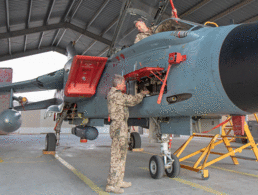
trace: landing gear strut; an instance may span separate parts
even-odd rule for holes
[[[167,138],[169,137],[168,134],[162,134],[160,138],[161,142],[161,151],[162,157],[161,157],[157,155],[152,156],[149,162],[149,169],[151,177],[155,179],[160,179],[163,175],[165,170],[167,176],[171,178],[177,177],[179,175],[180,171],[180,164],[178,158],[177,159],[176,155],[172,154],[171,153],[168,146],[169,139]]]
[[[60,139],[61,126],[63,122],[63,121],[67,115],[68,109],[64,109],[60,114],[59,118],[57,119],[55,128],[54,129],[56,132],[56,144],[58,147]]]

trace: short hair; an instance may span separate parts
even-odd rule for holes
[[[144,22],[145,24],[145,22],[142,18],[138,18],[138,19],[134,21],[135,26],[137,22]]]
[[[115,76],[113,82],[113,87],[118,87],[116,86],[120,84],[124,81],[125,81],[124,77],[120,75],[115,74]]]

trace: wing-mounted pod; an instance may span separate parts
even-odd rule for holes
[[[13,94],[13,89],[10,88],[4,95],[0,95],[0,106],[1,104],[0,113],[0,132],[3,133],[3,132],[8,133],[12,132],[16,130],[20,127],[22,122],[21,119],[21,113],[16,110],[13,109],[13,101],[15,100],[19,102],[20,103],[24,104],[28,103],[27,98],[21,97],[14,97]],[[13,72],[11,68],[0,68],[0,84],[1,88],[3,86],[2,84],[6,85],[7,84],[12,84],[12,74]]]
[[[21,116],[21,111],[35,110],[44,109],[48,108],[48,112],[49,110],[51,111],[60,112],[61,109],[62,111],[62,101],[56,98],[54,98],[37,102],[29,103],[26,97],[17,97],[13,95],[13,90],[11,89],[9,108],[9,109],[4,110],[0,115],[0,130],[5,131],[3,132],[9,133],[13,132],[19,129],[22,123]],[[19,104],[19,106],[13,106],[13,101],[17,101]],[[55,107],[58,107],[58,111],[56,111]]]
[[[77,126],[73,128],[72,129],[71,133],[81,138],[81,139],[94,140],[98,137],[98,130],[94,127],[90,126],[86,126],[80,125],[81,126]]]
[[[13,132],[19,129],[22,123],[21,117],[21,113],[13,109],[6,109],[8,110],[4,110],[0,115],[0,130],[5,131],[3,132],[9,133]]]
[[[9,108],[0,113],[0,130],[5,131],[3,132],[9,133],[13,132],[19,129],[22,123],[21,117],[21,113],[13,108],[13,101],[15,100],[19,102],[19,104],[23,106],[24,105],[28,103],[28,102],[27,98],[23,97],[17,97],[13,96],[13,90],[11,89],[10,99]]]

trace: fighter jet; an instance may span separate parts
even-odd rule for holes
[[[140,104],[130,109],[129,126],[139,126],[150,129],[150,134],[155,135],[161,144],[161,151],[164,156],[163,160],[158,156],[153,156],[150,160],[150,173],[153,178],[160,178],[165,168],[168,177],[178,176],[180,167],[177,157],[169,152],[168,145],[168,134],[190,135],[192,131],[192,125],[195,119],[210,118],[225,115],[244,115],[258,111],[258,71],[257,64],[258,42],[258,23],[240,24],[218,27],[210,27],[174,18],[170,18],[160,23],[156,28],[154,35],[148,37],[133,45],[113,50],[109,58],[77,55],[72,43],[67,46],[67,51],[69,59],[64,68],[55,72],[27,81],[0,86],[0,95],[10,94],[10,108],[0,113],[0,130],[7,132],[12,132],[18,129],[21,124],[19,111],[26,110],[47,109],[46,116],[50,113],[55,113],[56,119],[55,133],[49,133],[46,137],[46,150],[54,150],[60,139],[60,128],[63,121],[71,121],[78,126],[72,129],[72,133],[84,139],[92,140],[97,138],[98,132],[95,126],[102,126],[109,123],[107,104],[107,94],[112,86],[112,81],[115,74],[123,75],[127,82],[127,94],[134,94],[147,89],[151,92]],[[47,90],[57,89],[55,99],[32,103],[23,103],[23,98],[14,97],[15,93]],[[140,136],[136,133],[131,133],[130,144],[132,148],[140,147]],[[14,107],[12,102],[17,99],[22,105]]]

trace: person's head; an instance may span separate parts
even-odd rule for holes
[[[124,91],[126,86],[124,77],[120,75],[115,75],[113,82],[113,87],[114,87],[118,90]]]
[[[149,30],[145,23],[142,19],[139,19],[134,22],[135,23],[135,27],[137,28],[139,32],[147,32]]]

